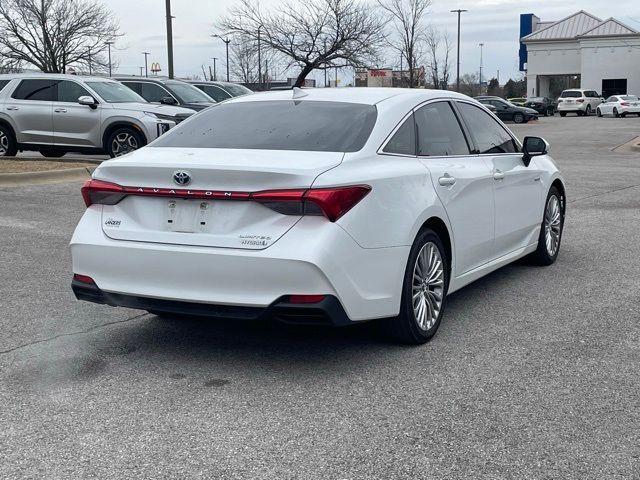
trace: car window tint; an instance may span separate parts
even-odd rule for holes
[[[490,115],[479,107],[466,103],[459,102],[458,105],[473,137],[477,148],[480,154],[503,153],[512,153],[517,152],[516,144],[505,128]]]
[[[120,82],[122,83],[129,88],[135,92],[140,95],[141,93],[141,84],[137,82]]]
[[[0,80],[0,90],[1,92],[4,88],[9,82],[9,80]]]
[[[416,144],[415,139],[415,125],[413,113],[409,118],[406,119],[402,125],[396,132],[384,148],[383,151],[387,153],[391,153],[407,155],[415,155],[415,148]]]
[[[57,101],[62,102],[70,102],[77,103],[79,97],[84,96],[91,96],[89,92],[80,85],[74,82],[70,81],[60,81],[58,85]]]
[[[151,83],[141,82],[141,96],[150,102],[157,102],[159,103],[166,97],[172,96],[164,88],[158,85]]]
[[[463,155],[471,153],[459,123],[452,109],[451,105],[447,102],[437,102],[423,106],[415,112],[415,120],[417,129],[418,147],[418,155],[425,156],[436,156]]]
[[[57,81],[51,80],[22,80],[12,95],[12,98],[22,100],[45,101],[53,101],[55,94],[54,92]]]
[[[153,145],[157,147],[250,149],[271,150],[334,152],[354,152],[360,150],[367,141],[376,122],[377,112],[375,105],[371,105],[340,102],[302,100],[275,100],[271,101],[223,102],[207,109],[160,137]]]
[[[198,87],[217,102],[220,102],[230,98],[232,96],[220,88],[216,86],[212,85],[205,85],[203,86],[199,85]]]

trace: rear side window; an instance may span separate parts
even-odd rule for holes
[[[20,100],[43,101],[53,101],[55,98],[55,85],[59,82],[52,80],[37,79],[22,80],[12,95],[12,98]]]
[[[415,112],[415,118],[417,130],[418,148],[418,155],[423,156],[439,156],[468,155],[470,150],[459,123],[452,109],[451,105],[447,102],[436,102],[422,107]]]
[[[122,83],[129,88],[138,94],[141,95],[141,84],[137,82],[120,82]]]
[[[198,85],[197,87],[203,91],[217,102],[224,101],[232,96],[220,88],[216,86],[210,85]]]
[[[9,80],[0,80],[0,90],[1,92],[4,88],[9,82]]]
[[[480,154],[516,153],[518,150],[515,142],[503,126],[490,115],[479,107],[470,104],[458,102],[458,106],[475,142],[477,148]]]
[[[74,82],[65,80],[58,83],[57,101],[62,102],[68,102],[77,103],[79,97],[84,96],[91,96],[89,92],[80,85]]]
[[[396,132],[383,149],[383,152],[406,155],[415,155],[415,149],[416,145],[415,136],[415,127],[414,118],[413,114],[408,118],[406,119],[402,125]]]
[[[168,97],[172,97],[167,90],[158,85],[151,83],[146,83],[144,81],[141,85],[141,96],[150,102],[156,102],[160,103],[164,98]]]
[[[206,109],[190,120],[161,136],[153,145],[157,147],[210,148],[278,150],[338,152],[354,152],[359,150],[366,144],[377,118],[377,110],[374,105],[306,100],[285,100],[276,101],[224,102]]]

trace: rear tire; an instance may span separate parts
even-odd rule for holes
[[[590,116],[592,111],[591,106],[589,105],[587,105],[585,113],[586,116]]]
[[[48,158],[60,158],[66,154],[67,153],[63,151],[49,150],[39,150],[40,154]]]
[[[403,282],[400,313],[397,317],[387,320],[388,329],[390,334],[401,342],[410,345],[424,344],[435,335],[443,317],[449,280],[449,261],[446,256],[446,252],[441,240],[433,230],[425,228],[418,235],[411,248]]]
[[[120,127],[113,131],[109,136],[106,143],[105,148],[110,157],[113,158],[130,153],[144,146],[144,140],[141,134],[132,128],[130,127]]]
[[[566,117],[566,112],[560,112],[560,116],[562,117]]]
[[[597,117],[601,117],[603,116],[601,111],[600,108],[597,108],[596,112],[597,116]]]
[[[564,224],[564,210],[565,200],[559,190],[553,185],[549,191],[545,204],[542,223],[536,251],[529,255],[529,260],[536,265],[547,266],[554,263],[559,253]]]
[[[620,115],[616,107],[614,107],[613,110],[613,115],[615,118],[619,118],[620,116]]]
[[[12,130],[4,125],[0,125],[0,157],[12,157],[16,155],[18,151],[17,146],[16,140]]]

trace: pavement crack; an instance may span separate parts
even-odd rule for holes
[[[635,184],[637,185],[633,185],[619,188],[602,192],[571,200],[567,201],[568,204],[578,202],[584,200],[609,194],[634,188],[640,187],[640,184]]]
[[[131,321],[136,320],[148,315],[148,313],[144,313],[121,320],[106,323],[94,326],[89,329],[66,333],[62,333],[49,338],[37,340],[23,344],[17,346],[6,350],[0,350],[0,355],[8,354],[24,348],[43,343],[46,343],[61,338],[85,334],[108,326],[126,323]]]

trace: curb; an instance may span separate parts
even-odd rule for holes
[[[76,181],[81,181],[90,178],[92,173],[96,167],[83,167],[81,168],[73,168],[40,172],[12,173],[0,174],[0,186],[11,186],[26,185],[43,184],[62,183]]]
[[[97,165],[101,164],[105,160],[101,159],[86,158],[78,157],[63,157],[57,158],[35,157],[20,156],[22,157],[4,157],[0,158],[0,161],[4,160],[17,161],[29,161],[46,162],[48,161],[53,162],[76,163],[92,163]]]

